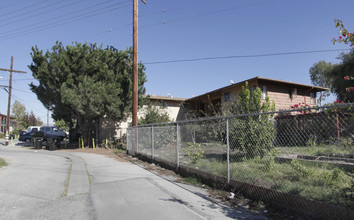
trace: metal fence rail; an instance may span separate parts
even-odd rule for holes
[[[292,198],[302,198],[352,210],[354,209],[354,174],[354,104],[349,104],[266,113],[242,115],[209,119],[150,125],[127,129],[127,149],[130,154],[141,154],[153,159],[159,158],[176,164],[176,169],[180,166],[185,166],[227,178],[227,184],[236,181],[269,190],[267,197],[276,198],[284,198],[284,203],[290,204],[286,195],[297,196]],[[303,205],[303,200],[290,202],[299,206]]]

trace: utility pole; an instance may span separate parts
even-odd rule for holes
[[[47,126],[49,126],[49,110],[47,110]]]
[[[138,65],[137,67],[138,61],[138,0],[133,0],[133,87],[132,116],[132,126],[137,126],[137,115],[138,95],[138,81],[137,77],[138,73]],[[145,0],[142,0],[143,3],[146,4]]]
[[[9,81],[9,85],[8,88],[9,88],[8,95],[8,102],[7,117],[6,124],[7,122],[6,131],[6,147],[9,143],[9,139],[10,121],[10,116],[11,100],[12,82],[12,73],[25,73],[27,72],[17,70],[13,70],[13,56],[11,56],[11,64],[10,69],[4,69],[0,68],[0,70],[5,71],[11,72],[10,73]]]

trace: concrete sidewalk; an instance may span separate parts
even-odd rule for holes
[[[267,217],[253,213],[242,208],[236,209],[220,204],[214,203],[213,201],[206,199],[204,195],[190,190],[173,182],[160,177],[136,165],[129,162],[123,162],[101,155],[82,153],[70,153],[73,155],[80,157],[86,161],[87,170],[92,179],[92,183],[90,187],[90,192],[97,219],[198,219],[267,219]]]

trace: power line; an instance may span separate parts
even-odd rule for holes
[[[16,4],[11,4],[3,6],[0,8],[3,9],[14,6],[14,5],[18,5]],[[31,0],[27,0],[29,1]],[[34,0],[32,0],[32,1],[33,1]]]
[[[108,30],[103,31],[87,36],[84,37],[77,41],[88,38],[97,36],[110,32],[120,29],[133,26],[132,25],[132,23],[128,23],[130,24],[127,24],[120,26],[113,27]],[[142,17],[150,16],[156,14],[165,13],[169,11],[179,10],[183,8],[173,8],[171,9],[161,10],[153,12],[140,15],[138,15],[139,18]]]
[[[269,0],[261,2],[246,5],[229,8],[213,11],[208,12],[196,15],[179,18],[153,24],[146,25],[142,26],[139,26],[139,29],[154,26],[180,21],[189,19],[197,17],[204,16],[217,13],[221,13],[227,11],[243,8],[263,4],[274,1],[277,1],[275,0]],[[108,30],[100,32],[97,33],[86,37],[84,38],[91,37],[92,37],[104,34],[110,32],[114,30],[121,29],[127,27],[129,27],[133,24],[131,23],[128,24],[111,28]],[[160,13],[165,13],[169,11],[181,10],[183,8],[170,8],[172,9],[161,10],[153,12],[140,15],[137,17],[141,17],[148,16]]]
[[[31,79],[27,78],[29,79],[14,79],[11,81],[33,81],[36,79]],[[0,81],[9,81],[7,80],[3,79],[5,80],[1,79]]]
[[[277,0],[268,0],[264,1],[255,3],[238,6],[230,8],[226,8],[218,10],[211,11],[195,15],[188,16],[170,20],[157,23],[153,24],[145,25],[138,28],[144,28],[152,26],[163,25],[163,24],[176,22],[190,19],[198,17],[206,16],[208,15],[221,13],[238,9],[250,7],[268,3],[275,1]]]
[[[4,37],[5,37],[9,35],[20,34],[24,32],[34,30],[37,28],[45,27],[46,26],[50,25],[54,25],[57,23],[58,23],[71,19],[92,13],[108,8],[119,5],[129,2],[129,1],[120,2],[112,5],[110,5],[100,9],[95,9],[94,11],[88,12],[87,12],[84,14],[72,16],[74,14],[76,14],[79,12],[85,11],[90,9],[93,8],[97,8],[97,6],[102,5],[108,2],[112,1],[113,0],[109,0],[83,9],[72,11],[62,15],[57,16],[53,18],[49,19],[49,20],[47,23],[49,24],[45,24],[43,25],[43,22],[38,22],[31,25],[21,26],[23,27],[18,28],[8,31],[1,33],[0,34],[5,36],[1,36]],[[64,17],[68,17],[66,16],[71,16],[65,19],[57,21],[50,23],[48,23],[49,22],[52,20],[58,19],[62,19]],[[37,24],[41,24],[42,26],[31,28],[34,26],[39,25]],[[17,33],[8,34],[10,32],[15,32]],[[62,6],[65,7],[70,6],[70,4],[68,5]],[[24,30],[22,29],[28,29],[29,27],[29,30],[22,31]],[[4,35],[6,32],[7,35]]]
[[[124,6],[113,8],[110,7],[112,6],[108,6],[106,7],[95,11],[97,11],[102,10],[108,8],[110,9],[97,13],[93,14],[89,14],[93,12],[88,12],[85,14],[74,16],[70,18],[65,19],[61,21],[54,22],[40,26],[39,27],[24,31],[16,32],[18,33],[9,34],[2,36],[0,40],[1,41],[8,39],[11,39],[15,37],[18,37],[35,32],[41,31],[44,30],[51,28],[55,28],[55,27],[80,20],[99,15],[105,13],[109,11],[113,11],[119,9],[127,7],[130,7],[128,6]],[[73,20],[71,19],[78,17],[77,19]]]
[[[14,11],[9,12],[5,14],[0,15],[0,17],[3,17],[10,14],[13,14],[22,10],[23,10],[34,7],[35,6],[42,4],[48,1],[49,0],[45,0],[43,1],[42,1],[38,3],[24,7],[20,9],[18,9]]]
[[[178,7],[180,8],[174,8],[162,10],[157,11],[149,13],[146,13],[138,16],[140,19],[140,17],[144,17],[157,14],[161,14],[161,12],[164,13],[171,11],[181,10],[183,8]]]
[[[198,58],[186,59],[174,60],[160,61],[148,62],[142,63],[145,65],[158,64],[171,63],[190,62],[200,61],[207,60],[229,59],[244,58],[253,58],[260,57],[279,56],[289,55],[304,54],[309,54],[318,53],[331,52],[346,51],[351,49],[334,49],[332,50],[324,50],[304,51],[291,52],[275,53],[264,54],[246,55],[238,55],[226,56],[210,57]]]
[[[0,26],[6,26],[10,24],[12,24],[26,20],[27,20],[34,17],[40,16],[44,14],[46,14],[53,11],[58,11],[56,10],[61,9],[78,3],[83,0],[78,0],[80,1],[75,2],[59,7],[43,12],[39,13],[29,16],[13,21],[4,24],[0,24]],[[42,8],[36,9],[38,10],[55,5],[63,2],[67,0],[65,0],[61,2],[56,2],[52,4],[47,6],[43,6]],[[28,14],[27,12],[25,13],[8,18],[7,19],[15,18],[20,16]],[[15,30],[22,29],[20,28],[16,28]],[[8,31],[6,32],[9,32],[14,31],[12,30]]]
[[[179,18],[153,24],[142,26],[138,28],[144,28],[152,26],[160,25],[168,23],[176,22],[193,18],[197,17],[206,16],[212,14],[220,13],[237,9],[254,6],[263,4],[271,2],[277,0],[267,0],[265,1],[256,3],[248,4],[231,8],[227,8],[219,10],[212,11],[196,15]],[[59,22],[64,22],[62,21],[58,21],[56,22],[40,26],[39,29],[32,29],[24,31],[6,35],[0,37],[0,41],[19,36],[21,36],[35,32],[47,29],[52,27],[46,27],[51,25],[55,25]],[[94,35],[94,36],[109,32],[114,29],[116,28],[112,28],[111,30],[105,31],[95,34]],[[174,10],[178,10],[182,8],[171,8],[173,9],[169,9],[169,11]],[[141,16],[146,16],[157,13],[159,12],[153,12],[153,13],[143,15]],[[67,23],[71,23],[68,21],[57,25],[62,25]],[[124,1],[126,2],[117,3],[119,4],[127,2],[131,2],[129,1]],[[60,18],[69,14],[65,14],[66,15],[59,16]],[[11,30],[11,32],[18,30],[19,29],[14,29],[16,30]],[[88,9],[87,7],[86,9],[80,10],[78,11],[82,11]],[[79,16],[74,16],[73,18],[78,17]],[[21,28],[27,28],[28,26],[24,27]],[[164,13],[164,10],[160,11]],[[58,18],[59,17],[55,17],[54,19]],[[98,13],[100,14],[104,13],[103,11],[102,13]],[[76,20],[81,20],[80,18]],[[129,26],[127,25],[129,24],[125,25],[123,26]],[[71,14],[74,12],[70,12],[72,13],[68,13]],[[38,24],[37,22],[35,25]],[[109,1],[104,2],[105,3]],[[99,3],[102,4],[104,3]],[[91,8],[93,7],[88,7]],[[118,9],[120,8],[115,8]],[[107,10],[110,11],[112,10]]]
[[[14,90],[28,94],[29,92],[30,91],[19,90],[21,89],[17,89],[11,88]]]

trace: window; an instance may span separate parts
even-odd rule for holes
[[[253,97],[254,90],[255,92],[257,88],[257,87],[258,86],[252,86],[250,90],[250,96]]]
[[[199,103],[199,117],[204,117],[205,115],[205,104],[203,103]]]
[[[167,108],[168,106],[166,102],[164,100],[162,103],[163,108]]]
[[[316,103],[316,96],[315,92],[311,92],[310,95],[311,99],[310,104],[311,104],[315,105]]]
[[[261,99],[266,99],[267,95],[266,86],[261,86],[261,91],[262,91],[261,95]]]
[[[230,100],[231,100],[231,94],[228,92],[224,94],[225,99],[225,103],[226,102]]]
[[[289,92],[289,97],[290,99],[294,99],[297,94],[297,89],[296,88],[292,88]]]

